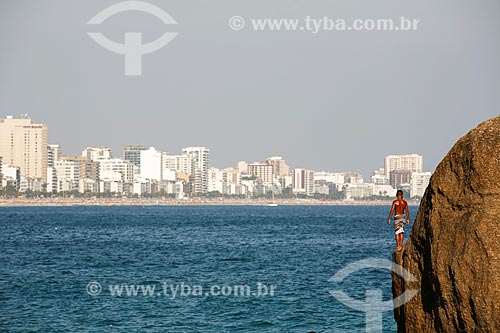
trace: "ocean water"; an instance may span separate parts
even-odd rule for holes
[[[341,290],[355,300],[364,301],[367,289],[381,289],[384,301],[392,299],[390,270],[378,268],[363,268],[336,282],[328,281],[334,274],[348,265],[364,259],[390,259],[395,246],[392,226],[386,224],[389,207],[350,206],[295,206],[289,207],[227,206],[155,207],[24,207],[0,208],[0,332],[319,332],[365,332],[365,314],[341,303],[328,290]],[[383,332],[396,332],[392,311],[383,312]],[[244,295],[233,293],[237,286],[248,286],[252,292]],[[146,294],[134,293],[130,288],[146,288]],[[174,297],[171,288],[179,290]],[[121,297],[116,292],[121,285]],[[416,206],[410,212],[415,216]],[[127,295],[125,285],[131,293]]]

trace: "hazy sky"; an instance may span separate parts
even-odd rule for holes
[[[84,146],[109,145],[119,157],[124,144],[137,143],[174,153],[189,145],[202,145],[211,148],[212,165],[220,167],[233,165],[239,160],[258,161],[272,155],[283,155],[292,166],[334,171],[360,170],[367,176],[374,169],[383,166],[383,156],[395,153],[419,153],[424,155],[424,168],[432,171],[457,139],[480,122],[500,113],[500,2],[496,0],[472,1],[457,0],[437,1],[310,1],[255,1],[168,1],[148,0],[166,11],[179,23],[169,26],[147,13],[130,12],[114,15],[98,27],[85,24],[97,13],[118,0],[0,0],[0,117],[28,113],[34,120],[49,124],[49,142],[62,144],[64,154],[79,154]],[[230,30],[227,20],[236,14],[245,18],[336,18],[353,19],[410,17],[421,20],[418,31],[390,32],[325,31],[315,34],[308,32],[256,32],[247,27],[240,31]],[[180,33],[166,48],[143,57],[143,76],[124,77],[124,57],[104,49],[88,37],[87,32],[102,32],[106,37],[121,43],[125,32],[143,32],[145,41],[152,41],[168,31]]]

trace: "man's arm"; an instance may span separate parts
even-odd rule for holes
[[[388,220],[388,224],[390,224],[393,213],[395,209],[395,203],[393,202],[391,210],[389,216]]]
[[[410,222],[410,219],[409,206],[407,202],[406,203],[406,210],[407,220],[407,224],[411,223]]]

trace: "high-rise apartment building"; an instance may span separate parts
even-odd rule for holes
[[[56,161],[54,166],[56,173],[57,184],[51,189],[59,192],[70,192],[79,190],[79,184],[81,177],[81,160],[78,159],[84,157],[79,157],[77,158],[71,158],[65,159],[63,158]]]
[[[391,186],[396,189],[401,189],[403,185],[407,185],[410,184],[410,183],[412,172],[408,170],[392,170],[394,171],[390,171],[389,181]]]
[[[410,196],[413,197],[423,197],[425,191],[429,183],[432,173],[430,172],[425,172],[419,173],[415,172],[411,174],[410,186],[411,184],[410,191]]]
[[[34,124],[31,119],[26,116],[19,118],[8,117],[4,119],[0,119],[0,155],[3,159],[3,164],[8,164],[20,168],[21,176],[33,179],[39,179],[45,184],[47,180],[47,139],[48,127],[44,124]]]
[[[162,179],[162,153],[154,148],[153,146],[148,149],[140,151],[140,175],[142,179],[156,180],[158,181]]]
[[[390,178],[390,172],[397,170],[403,170],[413,172],[422,172],[423,168],[423,156],[416,154],[407,154],[405,155],[390,155],[385,157],[384,162],[384,170],[386,177]]]
[[[98,162],[100,179],[104,178],[103,176],[114,172],[120,174],[120,180],[124,183],[128,184],[132,184],[134,180],[134,165],[130,161],[121,159],[113,158],[115,159],[105,159]]]
[[[191,186],[191,193],[195,195],[208,193],[209,178],[210,156],[210,152],[208,148],[204,147],[189,147],[182,149],[182,155],[188,156],[190,158],[191,168],[190,182]]]
[[[80,189],[81,181],[90,181],[96,183],[99,179],[99,162],[93,161],[84,156],[60,156],[54,163],[54,167],[48,167],[48,176],[53,178],[49,183],[48,190],[55,190],[59,192],[64,191],[79,191],[84,192],[81,187]]]
[[[273,165],[269,163],[265,162],[265,163],[256,162],[254,163],[249,163],[247,166],[247,174],[253,176],[255,176],[261,180],[264,185],[268,185],[273,183]]]
[[[73,161],[80,164],[80,177],[84,179],[99,180],[99,163],[91,160],[86,157],[82,156],[61,156],[59,160]]]
[[[300,194],[304,194],[308,196],[314,195],[314,171],[298,168],[293,170],[292,187],[293,193]]]
[[[146,150],[147,148],[141,145],[126,145],[123,150],[123,159],[129,162],[138,167],[140,167],[141,158],[141,151]]]
[[[61,156],[61,149],[60,145],[56,144],[49,144],[47,148],[47,163],[48,167],[54,167],[55,163],[55,161],[59,160]]]
[[[164,153],[162,157],[162,159],[163,169],[167,169],[188,174],[188,175],[191,174],[191,159],[189,156],[185,155],[170,155],[166,153]]]
[[[62,154],[60,145],[56,144],[49,144],[47,148],[47,184],[46,191],[50,193],[57,191],[58,182],[57,181],[57,171],[55,167],[55,162],[59,160]]]
[[[279,156],[274,156],[267,159],[267,162],[273,166],[273,172],[274,176],[280,177],[283,176],[288,175],[290,171],[288,166],[283,158]]]

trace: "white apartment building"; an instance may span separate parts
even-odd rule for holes
[[[237,168],[238,172],[242,174],[246,174],[248,170],[248,163],[245,161],[239,161],[237,164]]]
[[[221,170],[216,168],[209,168],[209,192],[213,191],[217,191],[222,194],[231,195],[237,195],[241,194],[241,174],[236,169],[232,168],[226,168]]]
[[[262,181],[263,185],[268,185],[273,183],[273,165],[268,163],[255,162],[253,163],[249,163],[247,166],[247,174],[250,175],[255,176]]]
[[[98,182],[95,180],[86,178],[84,179],[80,179],[79,186],[79,192],[82,193],[89,193],[87,192],[93,193],[97,193],[98,191]]]
[[[54,166],[47,167],[47,184],[46,191],[49,193],[53,193],[51,192],[57,191],[58,184],[57,181],[57,171],[54,164]]]
[[[223,192],[224,182],[224,173],[220,169],[211,167],[209,170],[209,181],[208,192],[212,192],[217,191],[222,194],[224,191]]]
[[[389,183],[389,178],[384,174],[373,174],[370,179],[371,183],[378,185],[388,185]]]
[[[413,197],[423,197],[423,196],[431,178],[432,174],[431,172],[413,172],[411,176],[410,185],[410,196]]]
[[[112,158],[112,152],[110,148],[104,147],[88,147],[83,150],[81,155],[88,158],[89,160],[93,161],[97,161],[103,159],[108,159]]]
[[[128,161],[133,164],[138,168],[140,168],[140,153],[141,151],[146,149],[147,148],[141,145],[126,145],[123,150],[123,159]]]
[[[344,184],[345,182],[345,178],[343,173],[339,173],[320,171],[322,172],[315,172],[314,174],[314,178],[315,182],[321,182],[339,184]]]
[[[314,196],[314,171],[298,168],[293,170],[292,189],[294,194],[304,194],[308,196]]]
[[[371,174],[370,182],[377,185],[386,185],[390,184],[389,179],[390,181],[389,177],[386,176],[384,168],[380,168],[380,169],[373,171],[372,176]]]
[[[135,180],[133,184],[133,194],[140,196],[147,194],[149,194],[152,192],[151,185],[151,181],[149,180]]]
[[[166,153],[163,153],[162,157],[162,161],[163,169],[168,169],[173,170],[177,172],[181,172],[185,173],[189,175],[191,174],[191,161],[189,156],[185,155],[170,155]]]
[[[178,173],[174,170],[168,169],[163,169],[162,172],[162,180],[166,181],[175,182],[177,179],[176,174]]]
[[[237,169],[229,167],[222,170],[223,172],[223,183],[224,185],[223,189],[223,193],[229,195],[240,195],[245,193],[242,185],[241,184],[241,173]]]
[[[293,176],[291,175],[287,175],[279,178],[279,182],[282,189],[288,188],[289,187],[293,187]]]
[[[156,181],[162,180],[162,153],[154,148],[153,146],[148,149],[140,151],[140,175],[142,179],[158,180]]]
[[[99,162],[100,167],[99,174],[99,193],[114,193],[121,194],[125,192],[130,192],[133,185],[133,173],[134,165],[128,161],[120,159],[112,159],[108,160],[103,160]]]
[[[122,181],[117,179],[118,180],[100,180],[99,183],[99,189],[100,193],[115,193],[119,194],[124,193],[124,185]]]
[[[394,197],[395,198],[397,190],[390,185],[388,184],[380,184],[372,183],[373,185],[373,195],[380,196]]]
[[[231,168],[226,168],[222,170],[223,174],[223,181],[228,184],[236,184],[234,185],[240,184],[241,174],[237,169]]]
[[[49,193],[57,191],[57,174],[55,166],[55,162],[59,160],[62,155],[61,150],[61,145],[52,144],[47,146],[47,192]]]
[[[40,178],[35,178],[21,177],[21,183],[20,181],[19,191],[22,192],[30,191],[39,192],[43,191],[44,187],[42,182]]]
[[[8,116],[4,119],[0,119],[0,155],[3,159],[3,164],[12,165],[20,168],[20,172],[23,177],[35,179],[39,179],[45,184],[47,180],[47,139],[48,127],[44,124],[34,124],[31,119],[25,115],[20,118],[15,118]]]
[[[422,172],[423,168],[423,156],[416,154],[407,154],[405,155],[390,155],[385,157],[384,162],[384,170],[386,177],[390,178],[390,172],[397,170],[402,170],[414,172]]]
[[[16,166],[5,164],[1,164],[0,167],[1,165],[0,173],[2,174],[0,187],[5,188],[9,183],[16,188],[19,189],[21,181],[21,179],[20,168]]]
[[[115,180],[115,175],[111,176],[112,173],[118,173],[120,179],[123,183],[132,184],[134,180],[134,164],[126,160],[115,158],[110,159],[105,159],[99,160],[98,166],[99,170],[99,179],[104,180],[109,177]]]
[[[201,194],[208,193],[209,179],[210,156],[210,152],[208,148],[204,147],[187,147],[182,150],[182,155],[188,156],[190,158],[191,166],[190,180],[191,186],[191,193],[196,195]]]
[[[272,156],[274,157],[269,157],[266,161],[273,166],[273,172],[274,176],[279,177],[287,175],[290,173],[289,167],[281,156]]]
[[[47,148],[47,163],[48,167],[54,167],[56,159],[57,160],[59,160],[62,155],[61,150],[61,148],[59,144],[49,144]]]
[[[345,174],[344,172],[344,177],[345,183],[354,184],[363,184],[364,182],[363,175],[357,172],[346,172]]]
[[[56,172],[57,184],[56,188],[57,192],[66,192],[77,191],[79,190],[80,176],[81,166],[81,162],[77,160],[67,160],[64,159],[55,161],[55,168]]]
[[[372,196],[374,193],[374,184],[368,183],[349,183],[344,186],[345,197],[347,200],[354,199],[358,199]]]
[[[241,181],[241,185],[242,187],[239,193],[247,196],[250,197],[256,194],[257,186],[256,187],[256,182],[255,180],[243,179]]]

